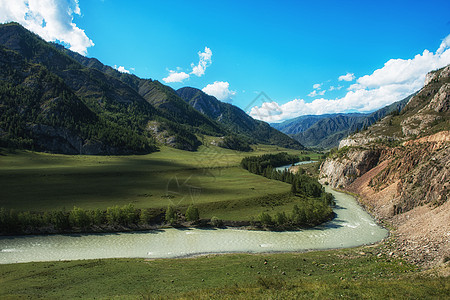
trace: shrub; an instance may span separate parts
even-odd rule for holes
[[[86,211],[78,207],[74,206],[74,208],[70,211],[69,216],[69,221],[71,226],[74,227],[85,228],[90,225],[90,218],[86,212]]]
[[[263,212],[259,215],[259,219],[262,225],[269,226],[273,224],[272,218],[268,213],[264,212]]]
[[[191,222],[195,222],[199,220],[200,219],[199,215],[199,211],[197,207],[195,207],[192,205],[190,205],[187,210],[185,216],[187,221]]]
[[[217,227],[223,227],[223,225],[224,225],[222,220],[214,216],[211,218],[211,222],[212,226]]]
[[[176,213],[174,207],[170,205],[168,205],[168,206],[165,213],[165,221],[171,224],[174,224],[176,221]]]

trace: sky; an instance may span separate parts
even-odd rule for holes
[[[198,88],[222,101],[238,106],[255,118],[270,122],[279,122],[302,115],[344,112],[370,112],[404,98],[420,89],[428,72],[450,64],[450,0],[408,1],[326,1],[167,1],[73,0],[0,0],[0,23],[16,21],[49,41],[56,41],[73,50],[89,57],[94,57],[120,71],[159,81],[175,89],[187,86]]]

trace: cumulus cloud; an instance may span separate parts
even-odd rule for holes
[[[70,50],[77,52],[84,55],[87,53],[87,48],[94,46],[92,40],[88,38],[84,31],[78,27],[73,21],[73,14],[80,15],[81,13],[78,0],[0,0],[0,22],[3,23],[14,21],[19,23],[29,30],[37,34],[47,41],[59,41],[69,46]]]
[[[320,91],[314,90],[312,92],[307,95],[310,97],[322,96],[324,95],[326,91],[324,90]]]
[[[124,68],[126,67],[114,65],[114,69],[115,69],[120,72],[123,73],[131,74],[130,73],[130,71],[126,69]],[[131,69],[133,69],[132,67]]]
[[[343,88],[343,86],[330,86],[329,91],[339,90]]]
[[[170,69],[169,74],[166,78],[163,78],[163,81],[167,83],[180,82],[181,82],[186,79],[189,78],[190,75],[184,72],[178,72],[171,70]]]
[[[284,104],[279,104],[275,102],[266,105],[264,104],[259,107],[253,107],[249,113],[252,117],[267,121],[276,122],[296,117],[302,115],[346,112],[351,111],[370,112],[405,98],[423,87],[426,75],[430,71],[438,69],[450,64],[450,35],[443,40],[438,50],[434,53],[427,50],[411,59],[392,59],[385,63],[383,67],[374,71],[372,74],[363,76],[357,79],[356,83],[351,86],[344,97],[335,99],[330,99],[320,98],[308,103],[301,99],[295,99]],[[271,113],[270,109],[276,111],[277,114]]]
[[[352,73],[347,73],[347,74],[339,76],[338,80],[341,81],[347,81],[349,82],[354,80],[355,78],[354,74]]]
[[[207,67],[212,63],[211,56],[212,58],[212,52],[210,48],[206,47],[205,48],[204,52],[198,51],[199,59],[199,63],[196,65],[191,63],[192,72],[188,73],[180,71],[182,69],[177,66],[177,71],[169,70],[169,75],[165,78],[162,80],[167,83],[177,82],[181,82],[186,79],[190,78],[191,74],[193,74],[199,77],[203,76]]]
[[[212,52],[210,48],[206,47],[205,48],[204,52],[198,52],[199,57],[199,61],[198,65],[191,64],[192,70],[191,74],[193,74],[199,77],[200,77],[204,74],[206,69],[212,62],[211,58],[212,56]]]
[[[318,84],[320,83],[316,84],[313,85],[313,89],[320,89],[322,85],[322,83]]]
[[[215,81],[213,84],[209,84],[201,90],[204,92],[209,95],[216,97],[218,100],[225,101],[229,101],[236,93],[236,92],[229,89],[229,83],[227,82],[219,81]]]

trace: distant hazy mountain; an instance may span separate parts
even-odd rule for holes
[[[339,145],[339,141],[355,131],[360,130],[369,126],[393,111],[399,111],[404,107],[411,96],[407,98],[380,109],[370,114],[354,113],[348,113],[317,115],[312,115],[302,116],[282,122],[278,124],[270,124],[275,128],[291,136],[302,144],[307,147],[328,149]]]
[[[236,135],[241,136],[253,143],[273,144],[288,148],[303,149],[302,145],[285,134],[273,128],[266,122],[255,120],[238,107],[227,103],[222,102],[198,89],[190,87],[185,87],[177,90],[178,95],[198,111],[216,121]]]
[[[271,126],[287,134],[292,135],[300,133],[305,131],[311,127],[319,121],[323,119],[333,118],[339,116],[345,115],[346,116],[359,117],[357,116],[364,117],[369,114],[351,113],[349,114],[334,114],[312,115],[306,115],[287,120],[281,123],[272,123]]]

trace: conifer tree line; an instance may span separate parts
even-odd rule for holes
[[[74,206],[71,211],[59,210],[44,212],[17,211],[12,209],[0,208],[0,233],[5,234],[34,233],[32,232],[66,232],[93,231],[117,227],[129,227],[133,228],[142,225],[148,225],[160,222],[163,210],[159,209],[136,209],[131,203],[123,206],[115,206],[109,207],[105,210],[98,209],[92,210],[84,209]]]
[[[334,204],[334,198],[332,194],[326,192],[320,183],[316,179],[305,174],[304,169],[299,169],[296,174],[290,172],[286,170],[281,171],[277,171],[276,167],[295,163],[300,161],[299,156],[291,155],[285,152],[275,154],[266,154],[261,156],[247,157],[241,161],[241,167],[255,174],[263,176],[267,178],[282,181],[291,184],[291,193],[301,199],[301,204],[294,205],[291,215],[284,212],[278,212],[273,216],[265,212],[262,213],[257,217],[263,226],[278,227],[315,226],[331,219],[333,215],[332,207]]]
[[[134,229],[154,224],[163,224],[164,222],[170,225],[175,225],[184,220],[193,223],[199,221],[200,217],[198,208],[192,205],[188,207],[184,215],[175,210],[170,204],[164,213],[164,209],[137,209],[131,204],[120,206],[115,206],[109,207],[105,210],[98,209],[92,210],[85,209],[75,206],[70,211],[60,210],[45,212],[18,211],[11,209],[0,208],[0,234],[14,234],[44,232],[69,232],[114,230],[122,227]]]

